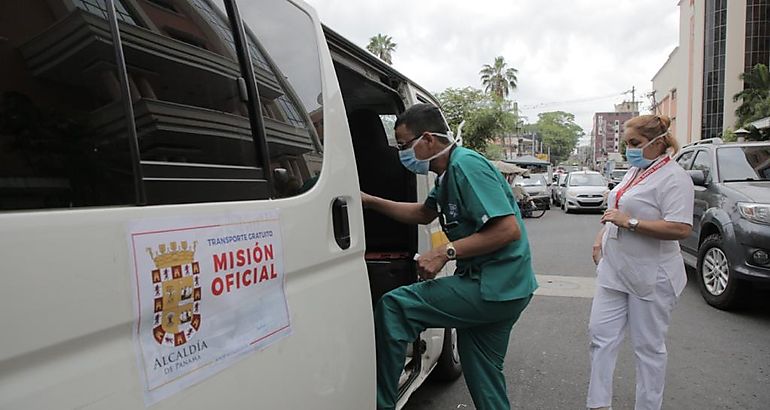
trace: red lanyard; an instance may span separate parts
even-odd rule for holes
[[[619,203],[622,196],[629,190],[641,182],[655,172],[667,164],[671,160],[671,156],[667,156],[662,160],[658,162],[658,163],[644,171],[638,178],[632,178],[627,185],[618,190],[615,200],[615,209],[619,209]]]

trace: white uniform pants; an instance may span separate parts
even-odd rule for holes
[[[659,269],[653,300],[649,301],[640,299],[634,295],[598,286],[593,301],[589,325],[591,372],[587,402],[588,408],[611,407],[613,377],[618,351],[628,324],[636,359],[636,393],[635,410],[659,410],[662,405],[667,358],[665,340],[669,324],[671,311],[676,303],[677,297],[668,277],[663,271]]]

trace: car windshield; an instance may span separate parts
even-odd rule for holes
[[[717,156],[719,167],[719,171],[723,182],[750,181],[766,181],[770,180],[770,145],[761,145],[759,146],[725,147],[717,149]]]
[[[516,176],[514,183],[523,186],[545,186],[546,182],[544,177],[540,175],[533,175],[529,177]]]
[[[602,186],[606,185],[604,178],[598,174],[574,174],[570,177],[569,186]]]
[[[625,175],[627,172],[628,171],[624,169],[622,170],[616,170],[612,172],[611,177],[617,179],[622,179]]]

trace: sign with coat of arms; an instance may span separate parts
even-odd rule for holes
[[[278,210],[247,215],[200,218],[174,218],[134,221],[128,228],[128,236],[133,265],[132,279],[136,288],[136,322],[135,337],[140,373],[145,390],[145,402],[149,405],[194,384],[227,367],[247,353],[262,348],[290,334],[291,329],[285,292],[283,256],[279,215]]]

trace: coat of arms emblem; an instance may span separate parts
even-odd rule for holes
[[[154,300],[153,337],[159,344],[169,346],[182,346],[199,330],[201,322],[200,309],[201,293],[199,264],[194,258],[196,242],[190,246],[186,240],[180,243],[174,242],[159,245],[157,251],[147,248],[156,268],[152,270],[152,277]]]

